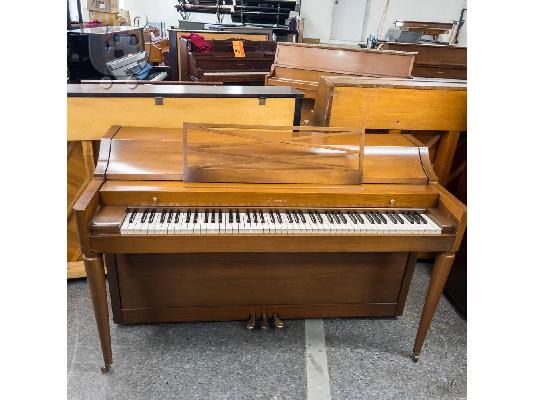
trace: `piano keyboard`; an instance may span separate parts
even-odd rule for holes
[[[129,209],[121,225],[121,234],[150,235],[225,235],[270,234],[281,235],[376,234],[441,234],[441,228],[421,210],[378,210],[372,209],[344,210],[294,209],[189,209],[167,208],[151,208],[147,209]]]

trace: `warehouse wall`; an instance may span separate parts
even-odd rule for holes
[[[396,20],[418,20],[440,22],[448,22],[459,19],[460,11],[466,5],[466,0],[390,0],[390,4],[385,18],[384,27],[380,38],[385,38],[388,31]],[[301,14],[305,19],[305,26],[304,37],[319,38],[323,42],[329,42],[331,38],[331,31],[333,20],[335,0],[301,0]],[[151,22],[157,22],[164,21],[168,27],[178,24],[180,17],[174,6],[178,2],[175,0],[120,0],[121,8],[129,10],[132,19],[136,16],[146,17]],[[364,33],[364,39],[370,34],[376,35],[387,0],[336,0],[340,1],[354,1],[363,2],[368,1],[368,12],[367,27]],[[192,13],[190,20],[215,23],[216,19],[215,15]],[[465,23],[459,35],[459,45],[467,45],[467,23]],[[354,24],[363,24],[363,15],[356,15],[354,19]],[[224,16],[224,22],[230,22],[230,16]],[[345,29],[354,29],[349,26]]]
[[[459,19],[461,10],[466,4],[465,0],[391,0],[385,19],[381,39],[385,38],[388,31],[393,25],[396,20],[417,20],[437,22],[449,22]],[[305,28],[304,37],[320,38],[322,42],[328,42],[331,38],[330,34],[333,21],[335,0],[301,0],[301,13],[305,18]],[[377,35],[378,29],[387,0],[368,0],[368,11],[367,27],[364,33],[364,39],[370,34]],[[459,38],[460,45],[467,45],[467,23],[465,23],[460,33]],[[354,15],[354,24],[363,24],[363,15]],[[339,2],[348,1],[366,2],[367,0],[338,0]],[[353,29],[351,26],[345,29]]]

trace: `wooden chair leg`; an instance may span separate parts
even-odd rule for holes
[[[107,298],[107,292],[105,280],[105,274],[102,254],[92,255],[85,255],[84,253],[83,258],[95,316],[96,323],[99,335],[104,362],[104,366],[101,369],[103,373],[108,372],[112,362],[112,358],[111,339],[109,323],[109,316]]]
[[[412,357],[414,361],[418,360],[424,342],[434,314],[440,299],[443,289],[448,277],[455,255],[452,253],[441,253],[436,257],[431,277],[427,291],[425,302],[416,338]]]

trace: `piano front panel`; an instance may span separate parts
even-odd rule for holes
[[[200,184],[171,181],[133,181],[106,181],[100,191],[100,200],[102,205],[111,206],[151,206],[156,198],[158,206],[232,207],[240,206],[267,207],[376,207],[391,208],[393,199],[396,207],[419,208],[434,208],[438,206],[439,194],[430,185],[413,185],[373,184],[320,186],[308,185],[230,184]]]
[[[116,286],[110,285],[111,296],[120,305],[114,307],[114,312],[120,312],[122,322],[165,322],[192,320],[217,320],[246,319],[252,312],[279,313],[281,318],[312,317],[323,313],[325,308],[339,316],[366,316],[370,315],[393,316],[403,312],[396,307],[404,302],[401,292],[408,265],[408,253],[343,253],[337,254],[313,253],[290,253],[270,252],[266,253],[185,254],[117,254],[110,263],[120,278]]]

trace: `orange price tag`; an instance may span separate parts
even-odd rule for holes
[[[243,58],[245,57],[245,53],[243,43],[242,41],[232,41],[233,45],[234,56],[237,58]]]

